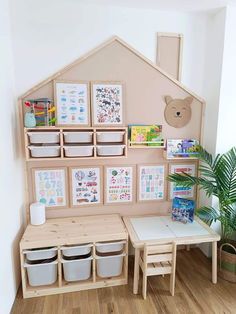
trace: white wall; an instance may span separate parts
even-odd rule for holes
[[[0,14],[0,44],[1,48],[0,53],[0,77],[1,121],[0,144],[0,192],[1,208],[0,231],[1,264],[0,267],[0,313],[5,314],[9,313],[19,285],[19,255],[18,246],[21,233],[22,223],[22,204],[23,200],[22,183],[22,164],[19,153],[19,135],[17,122],[13,73],[13,65],[10,35],[9,12],[9,4],[7,0],[1,1]]]
[[[222,69],[221,86],[220,90],[219,109],[219,115],[217,128],[218,128],[217,136],[216,149],[217,152],[222,153],[227,151],[234,146],[236,146],[236,92],[235,88],[236,60],[236,7],[228,6],[226,12],[225,36],[224,45],[224,49]]]
[[[17,94],[24,92],[35,84],[96,46],[113,35],[119,36],[154,62],[156,58],[156,32],[175,32],[184,34],[183,69],[183,83],[201,96],[203,89],[203,81],[206,34],[207,15],[205,14],[157,11],[153,10],[116,7],[99,5],[100,6],[82,4],[82,1],[64,0],[26,0],[22,1],[16,0],[11,0],[14,54],[16,74],[16,82]]]

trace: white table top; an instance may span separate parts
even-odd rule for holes
[[[196,217],[193,223],[188,223],[186,224],[172,220],[170,216],[159,216],[154,215],[150,216],[125,217],[123,218],[132,242],[135,247],[135,245],[139,246],[144,244],[144,242],[151,242],[156,241],[160,242],[169,241],[175,241],[181,244],[189,244],[205,242],[220,241],[220,236],[216,232]]]

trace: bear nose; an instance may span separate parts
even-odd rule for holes
[[[180,114],[180,112],[176,112],[177,116],[181,115]]]

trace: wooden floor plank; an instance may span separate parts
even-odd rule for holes
[[[218,282],[215,286],[211,281],[211,261],[204,256],[200,250],[196,248],[190,251],[182,250],[177,252],[176,288],[174,297],[171,296],[169,290],[169,276],[157,276],[148,278],[147,291],[147,299],[143,300],[141,293],[141,279],[139,283],[139,294],[135,296],[132,292],[133,278],[133,261],[132,257],[130,258],[129,269],[129,283],[128,285],[83,291],[43,297],[27,299],[23,299],[21,289],[19,289],[11,314],[116,314],[201,314],[210,314],[215,313],[236,314],[236,285],[218,278]]]

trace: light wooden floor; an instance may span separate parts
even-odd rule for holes
[[[196,313],[206,314],[217,313],[236,313],[236,284],[232,284],[218,278],[218,284],[214,286],[211,282],[211,261],[204,256],[199,249],[191,249],[190,252],[183,250],[177,252],[176,290],[174,298],[169,294],[169,277],[151,277],[148,279],[147,298],[145,302],[140,295],[132,295],[132,288],[133,260],[130,261],[129,284],[125,286],[114,287],[85,291],[64,294],[23,300],[21,290],[19,290],[15,303],[12,310],[12,314],[32,314],[36,313],[61,314],[106,314],[110,313],[127,314],[142,314],[171,313],[189,314]],[[139,290],[141,293],[141,284]]]

